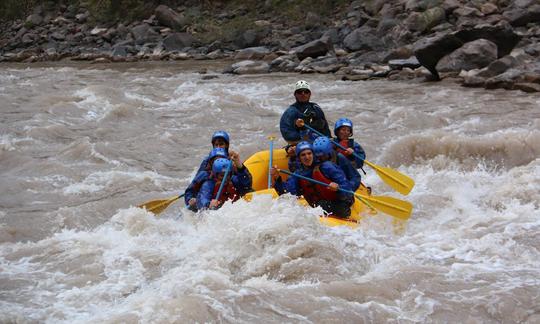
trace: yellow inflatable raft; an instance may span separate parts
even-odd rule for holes
[[[243,163],[250,172],[253,178],[253,188],[255,192],[246,195],[245,199],[250,201],[253,195],[270,194],[275,198],[279,197],[277,193],[274,189],[268,189],[269,154],[269,150],[258,152],[254,154]],[[376,214],[376,212],[368,207],[356,198],[351,211],[351,216],[347,219],[332,217],[320,216],[321,223],[330,226],[348,226],[352,228],[356,228],[361,218],[363,213]],[[281,169],[288,170],[288,159],[284,149],[274,149],[272,164]],[[356,192],[362,195],[370,195],[368,190],[363,184]],[[307,202],[302,198],[299,202],[307,207]],[[282,175],[282,179],[286,180],[286,175]]]

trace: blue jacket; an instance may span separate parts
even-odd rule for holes
[[[355,140],[351,138],[347,141],[350,143],[346,146],[351,148],[351,142],[355,154],[359,156],[359,157],[353,156],[355,155],[346,156],[346,158],[350,160],[353,164],[353,167],[357,168],[362,168],[365,160],[366,156],[365,152],[361,145],[354,141]],[[337,143],[339,143],[340,142],[338,138],[334,138],[333,140]],[[338,148],[337,145],[336,148]]]
[[[336,152],[333,157],[333,161],[335,158],[335,163],[341,168],[350,184],[351,190],[356,191],[359,187],[361,183],[361,176],[357,169],[353,167],[352,163],[347,157],[340,153]]]
[[[338,166],[330,161],[326,161],[319,164],[319,169],[327,179],[338,184],[340,189],[352,191],[351,186],[344,173]],[[294,195],[299,196],[303,194],[299,182],[300,178],[291,175],[284,184],[279,177],[274,186],[280,195],[288,192]],[[313,168],[305,168],[303,165],[293,173],[312,178]],[[339,191],[337,191],[338,198],[341,200],[348,200],[352,199],[352,194]]]
[[[210,172],[206,171],[201,171],[196,174],[196,175],[185,191],[184,199],[185,201],[186,206],[189,206],[189,200],[192,198],[196,198],[198,194],[203,183],[209,178],[210,174]],[[191,208],[193,211],[197,211],[196,208]]]
[[[248,169],[244,166],[239,169],[234,173],[231,178],[232,183],[236,190],[239,195],[242,196],[251,191],[252,191],[252,177]],[[214,199],[213,194],[216,183],[215,179],[212,177],[208,177],[206,181],[204,181],[199,192],[197,196],[197,209],[204,209],[208,207],[212,199]]]
[[[330,138],[331,136],[330,130],[323,111],[320,106],[315,103],[310,102],[306,103],[301,103],[297,102],[288,107],[281,117],[280,122],[280,130],[284,139],[289,142],[297,142],[303,140],[313,141],[318,135],[313,133],[305,128],[306,127],[300,129],[296,127],[295,122],[298,118],[303,119],[306,124]]]

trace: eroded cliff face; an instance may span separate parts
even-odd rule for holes
[[[116,62],[146,60],[231,59],[237,61],[224,71],[238,74],[265,73],[277,71],[308,73],[333,73],[344,79],[357,80],[385,77],[392,79],[405,79],[423,77],[434,80],[455,75],[464,85],[540,91],[540,41],[540,0],[501,1],[413,0],[395,0],[391,1],[310,1],[285,2],[275,1],[212,2],[203,4],[185,1],[174,7],[147,5],[144,12],[126,9],[124,15],[96,16],[96,8],[80,5],[37,6],[26,18],[2,23],[0,38],[0,61],[29,62],[59,60],[88,60],[98,62]],[[132,18],[138,15],[146,18],[139,20]]]

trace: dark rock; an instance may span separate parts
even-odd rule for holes
[[[481,77],[475,76],[466,76],[463,81],[462,85],[466,87],[484,87],[485,83],[485,79]]]
[[[495,61],[490,64],[484,69],[480,71],[477,75],[481,77],[488,78],[498,75],[517,65],[517,60],[512,56],[508,55],[504,57]]]
[[[474,41],[466,43],[463,46],[442,58],[436,66],[436,70],[443,72],[469,70],[485,67],[497,59],[497,47],[494,43],[484,39],[479,39]]]
[[[536,23],[540,22],[540,4],[536,4],[526,8],[518,8],[510,10],[504,12],[503,15],[510,23],[513,26],[524,26],[532,22],[536,22]]]
[[[494,77],[487,79],[485,83],[485,89],[496,89],[500,88],[509,89],[509,90],[513,88],[513,84],[518,81],[521,76],[523,72],[517,69],[510,69],[504,73]]]
[[[277,58],[271,61],[270,66],[271,71],[273,71],[292,72],[298,65],[299,64],[298,59],[295,55],[285,55]]]
[[[59,32],[55,32],[51,34],[51,38],[55,40],[60,41],[65,40],[65,35]]]
[[[453,11],[453,15],[457,16],[466,17],[483,17],[484,15],[483,13],[476,8],[464,6],[458,8]]]
[[[256,60],[263,59],[266,55],[270,53],[269,49],[265,47],[253,47],[249,48],[246,48],[238,51],[234,58],[234,59],[239,60]]]
[[[492,25],[479,25],[472,28],[460,30],[455,33],[455,36],[462,40],[464,42],[469,42],[481,38],[486,39],[496,44],[498,49],[498,53],[497,57],[502,57],[509,54],[519,41],[522,38],[516,34],[511,27],[506,23],[502,22],[494,26]]]
[[[128,55],[128,51],[126,46],[114,46],[112,51],[111,56],[115,57],[116,56],[125,57]]]
[[[238,48],[241,48],[254,47],[259,45],[261,40],[264,36],[261,34],[256,30],[252,29],[249,29],[245,31],[240,33],[234,40],[234,44],[238,46]]]
[[[85,23],[90,15],[90,14],[87,10],[86,12],[75,15],[75,18],[76,22],[81,23]]]
[[[337,44],[340,42],[340,38],[338,29],[336,28],[330,28],[325,32],[321,38],[328,38],[331,42],[333,44]]]
[[[442,4],[441,6],[445,11],[448,14],[453,13],[453,11],[461,6],[461,5],[458,0],[445,0]]]
[[[187,33],[173,33],[163,39],[163,46],[166,51],[179,51],[186,47],[191,47],[195,40],[191,34]]]
[[[136,44],[141,45],[146,43],[153,42],[157,41],[159,38],[159,34],[152,29],[148,24],[142,24],[137,26],[136,26],[131,29],[131,33],[133,36],[135,40]]]
[[[481,5],[480,10],[484,15],[490,15],[498,12],[499,9],[498,9],[497,5],[496,5],[492,3],[488,2]]]
[[[381,40],[381,38],[376,35],[376,30],[373,28],[365,25],[356,29],[346,36],[343,42],[345,47],[350,51],[367,50],[375,50],[383,48],[383,43]]]
[[[167,26],[178,31],[182,31],[189,23],[189,19],[182,15],[177,13],[172,9],[164,5],[159,5],[155,10],[155,15],[158,22],[162,25]]]
[[[37,14],[31,14],[33,15],[29,15],[26,20],[26,23],[28,23],[32,26],[36,26],[41,24],[43,22],[43,18],[41,15]]]
[[[445,21],[446,17],[445,11],[440,7],[436,7],[425,11],[421,13],[414,12],[406,19],[405,24],[409,30],[420,32],[424,32],[429,30],[435,26]]]
[[[308,57],[316,58],[317,57],[326,55],[329,51],[333,50],[333,46],[329,38],[323,38],[316,40],[295,48],[293,50],[297,56],[300,61]]]
[[[420,63],[431,72],[435,80],[440,80],[440,77],[436,69],[436,65],[440,59],[449,53],[462,46],[463,42],[452,33],[448,33],[444,34],[440,34],[432,37],[421,39],[414,44],[414,53]]]
[[[509,54],[516,44],[519,42],[520,38],[507,23],[502,22],[494,26],[490,25],[480,25],[470,28],[466,28],[453,33],[442,33],[429,38],[421,39],[414,44],[414,52],[419,62],[431,72],[434,80],[441,80],[436,68],[437,62],[443,57],[454,51],[456,49],[462,46],[463,43],[469,42],[482,38],[491,41],[497,45],[497,57],[502,57]]]
[[[388,61],[388,64],[391,69],[396,70],[400,70],[404,68],[408,68],[413,69],[419,68],[421,65],[415,56],[413,56],[407,59],[400,59],[392,60]]]
[[[515,83],[512,89],[519,90],[530,93],[536,92],[540,92],[540,84],[532,83]]]

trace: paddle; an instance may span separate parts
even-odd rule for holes
[[[361,195],[349,190],[338,188],[338,190],[344,192],[352,194],[358,199],[363,202],[371,208],[376,209],[384,213],[399,219],[405,220],[409,219],[412,212],[412,204],[406,201],[391,197],[381,196],[369,196]],[[279,169],[279,171],[288,175],[297,177],[320,185],[328,187],[329,184],[307,177],[284,170]]]
[[[394,189],[400,193],[404,195],[409,194],[413,187],[415,183],[413,179],[403,174],[398,171],[388,167],[383,167],[375,164],[366,160],[363,160],[366,164],[373,168],[382,180]],[[310,130],[321,136],[326,136],[309,126],[304,124],[305,127]],[[333,140],[333,144],[344,150],[348,149]],[[362,159],[359,155],[353,152],[353,156]]]
[[[273,143],[274,137],[271,136],[267,138],[270,140],[269,154],[269,158],[268,181],[268,187],[266,188],[271,189],[272,187],[272,182],[271,171],[273,164]]]
[[[230,171],[231,165],[232,165],[232,161],[229,161],[229,163],[227,166],[227,168],[224,175],[219,187],[215,200],[219,201],[221,195],[226,182],[227,182],[227,177]],[[212,208],[215,209],[217,208]]]
[[[184,197],[185,193],[182,194],[168,199],[152,200],[137,206],[139,208],[145,208],[146,210],[151,212],[157,215],[167,208],[168,206],[177,200],[183,197]]]

